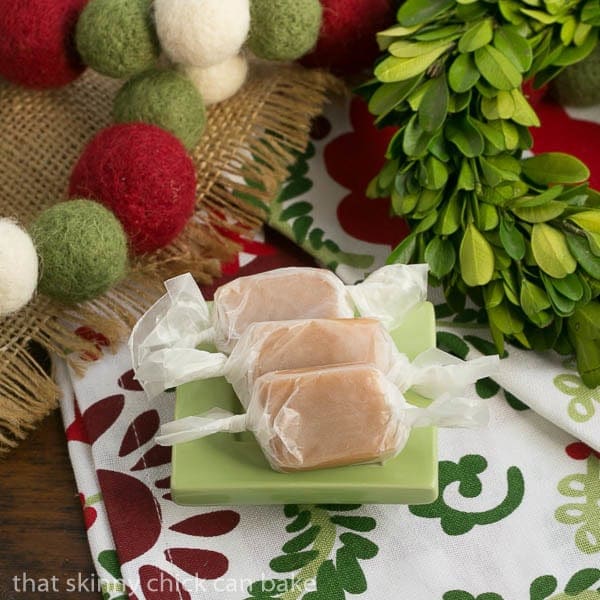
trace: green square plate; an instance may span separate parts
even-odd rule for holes
[[[432,428],[414,429],[406,446],[399,456],[383,464],[361,465],[305,472],[283,474],[271,470],[252,434],[218,434],[200,440],[176,445],[173,452],[173,466],[171,482],[173,500],[180,505],[251,505],[297,503],[317,504],[321,503],[350,504],[358,503],[409,504],[430,503],[436,499],[438,491],[437,453],[436,429]],[[223,377],[186,384],[177,388],[175,415],[177,419],[205,412],[216,406],[239,414],[243,410],[231,387]],[[392,335],[399,349],[411,358],[435,345],[435,320],[433,306],[429,303],[424,303],[415,309]],[[424,404],[424,400],[415,394],[409,393],[406,398],[414,404]]]

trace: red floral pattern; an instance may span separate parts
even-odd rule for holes
[[[161,533],[161,509],[156,499],[148,487],[138,479],[120,472],[105,470],[98,470],[97,475],[104,499],[119,558],[122,565],[138,557],[153,548]]]
[[[383,166],[386,149],[396,129],[390,127],[382,129],[376,128],[365,102],[358,98],[354,98],[351,105],[351,120],[353,131],[339,136],[327,145],[324,152],[324,159],[327,170],[333,179],[351,192],[341,201],[337,211],[339,222],[348,234],[360,240],[373,243],[387,244],[394,248],[408,233],[408,226],[404,220],[390,215],[390,203],[388,199],[367,199],[365,194],[368,184],[377,174]]]
[[[568,445],[565,449],[568,456],[576,460],[586,460],[593,455],[600,460],[600,452],[594,450],[585,444],[581,442],[575,442]]]
[[[237,512],[230,510],[221,510],[194,516],[178,523],[169,528],[176,532],[183,533],[188,535],[208,537],[220,536],[230,532],[239,524],[240,517]]]

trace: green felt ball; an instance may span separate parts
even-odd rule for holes
[[[77,48],[84,62],[99,73],[116,78],[128,77],[152,67],[159,56],[160,48],[151,13],[152,0],[90,0],[78,19],[76,34],[76,42]]]
[[[561,103],[566,105],[577,106],[588,106],[600,103],[600,45],[591,53],[591,55],[581,62],[567,67],[558,77],[554,83],[554,88]]]
[[[322,7],[319,0],[251,0],[251,29],[248,44],[253,53],[257,56],[268,60],[289,61],[299,59],[313,49],[318,40],[322,19]]]
[[[92,299],[104,293],[126,275],[128,261],[127,238],[121,225],[113,213],[98,203],[88,200],[79,199],[60,203],[44,211],[32,225],[30,231],[40,259],[41,276],[38,288],[40,292],[64,303],[71,304]]]
[[[113,115],[116,122],[126,123],[133,122],[142,122],[158,126],[177,136],[188,150],[196,146],[204,130],[206,122],[206,112],[202,97],[191,81],[182,74],[174,70],[150,70],[135,76],[122,87],[115,100]]]

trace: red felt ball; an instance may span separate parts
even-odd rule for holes
[[[320,0],[323,7],[323,19],[318,44],[314,50],[299,61],[305,66],[327,68],[341,75],[355,74],[372,65],[379,52],[376,40],[376,33],[387,28],[394,23],[395,0]]]
[[[75,48],[74,39],[75,27],[80,13],[88,0],[0,0],[0,76],[14,83],[27,87],[41,89],[59,87],[68,84],[79,76],[85,68]]]
[[[71,175],[69,193],[70,197],[87,198],[100,202],[113,211],[120,221],[129,237],[132,250],[136,253],[145,253],[164,247],[179,234],[193,213],[195,204],[196,177],[194,165],[180,141],[171,134],[156,126],[138,123],[111,126],[98,133],[84,150]]]

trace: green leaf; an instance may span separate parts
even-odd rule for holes
[[[490,281],[493,275],[494,267],[494,254],[492,248],[488,242],[479,231],[474,224],[470,224],[466,230],[461,243],[459,255],[460,259],[461,274],[462,278],[467,285],[471,287],[485,285]]]
[[[336,569],[339,580],[345,590],[351,594],[363,594],[367,589],[367,581],[358,561],[350,546],[343,546],[336,551]]]
[[[518,199],[514,202],[514,206],[519,209],[536,207],[545,205],[559,196],[560,196],[563,190],[563,186],[554,186],[540,194],[529,196],[524,196]]]
[[[526,99],[522,92],[518,89],[515,88],[510,92],[514,103],[514,110],[510,118],[518,124],[528,127],[539,127],[541,124],[537,114]]]
[[[459,173],[457,184],[457,190],[475,190],[475,177],[469,161],[464,158],[461,163],[461,167]]]
[[[564,234],[556,229],[546,224],[542,223],[533,225],[531,241],[533,255],[537,263],[542,270],[549,275],[555,278],[560,279],[575,271],[577,264],[570,252]]]
[[[509,256],[515,260],[519,261],[523,259],[525,255],[526,249],[525,239],[523,235],[513,222],[512,223],[506,219],[502,219],[500,223],[499,233],[502,244]]]
[[[394,25],[383,31],[377,33],[378,42],[385,45],[380,49],[383,50],[385,49],[393,39],[408,36],[415,32],[419,29],[419,25],[408,27],[404,27],[400,25]]]
[[[375,92],[371,98],[368,106],[371,113],[379,117],[383,117],[396,108],[402,102],[403,102],[421,80],[419,76],[395,83],[387,83],[380,86]]]
[[[422,24],[433,19],[445,11],[454,6],[454,0],[406,0],[397,13],[397,20],[399,24],[405,27],[409,27]]]
[[[494,38],[494,47],[505,56],[523,73],[527,72],[531,67],[533,59],[532,49],[526,38],[521,35],[516,27],[510,26],[504,26],[497,29]]]
[[[477,220],[478,228],[483,231],[489,231],[493,230],[498,226],[499,218],[498,210],[495,206],[485,203],[481,203],[479,207],[479,213],[477,216]]]
[[[454,61],[451,66],[448,73],[448,78],[449,84],[453,91],[460,93],[466,92],[476,84],[480,77],[480,73],[477,69],[471,55],[465,54],[460,54]]]
[[[349,529],[360,532],[365,532],[373,530],[377,524],[372,517],[359,516],[333,515],[330,520],[333,523]]]
[[[554,593],[557,588],[558,583],[555,577],[548,575],[547,575],[536,578],[532,583],[530,587],[530,600],[544,600]]]
[[[585,272],[595,279],[600,280],[600,258],[594,255],[590,249],[589,244],[586,239],[574,234],[568,233],[566,235],[568,246],[572,254]]]
[[[518,411],[522,411],[529,410],[529,407],[515,396],[508,391],[504,390],[504,395],[506,401],[512,409]]]
[[[600,581],[600,570],[596,568],[588,568],[579,571],[572,576],[565,588],[565,593],[571,596],[576,596],[583,592],[591,589],[594,585]]]
[[[553,66],[565,67],[577,63],[581,61],[591,54],[596,46],[598,38],[598,33],[596,32],[589,34],[582,45],[578,46],[570,46],[564,49],[558,58],[553,61]]]
[[[441,74],[438,78],[432,79],[420,104],[418,113],[419,123],[425,131],[432,133],[438,130],[443,124],[447,117],[448,111],[449,92],[445,74]]]
[[[592,252],[595,256],[600,257],[600,235],[592,232],[586,231],[584,232]]]
[[[385,59],[376,66],[374,74],[383,83],[395,82],[410,79],[422,73],[426,70],[447,50],[451,47],[451,44],[447,44],[425,54],[412,58],[399,58],[392,56]]]
[[[297,536],[285,543],[282,549],[286,554],[298,552],[311,545],[317,537],[321,527],[318,525],[314,525]]]
[[[113,578],[117,580],[121,580],[122,576],[121,567],[116,551],[112,550],[106,550],[99,553],[98,558],[99,563]]]
[[[538,155],[522,160],[522,169],[525,176],[536,184],[546,186],[559,183],[570,184],[580,183],[588,180],[590,176],[590,172],[586,165],[573,156],[562,153],[551,152]]]
[[[301,552],[283,555],[274,559],[270,562],[270,566],[273,571],[280,573],[295,571],[301,569],[317,558],[320,553],[316,550],[311,550],[309,551]]]
[[[298,504],[288,504],[284,505],[284,515],[289,518],[290,518],[294,517],[298,515],[300,511],[300,508]]]
[[[443,46],[448,46],[448,41],[443,39],[429,42],[414,42],[405,40],[401,40],[393,43],[388,49],[388,52],[393,56],[400,58],[412,58],[426,54]]]
[[[471,158],[478,157],[483,153],[484,147],[484,141],[482,135],[467,116],[456,119],[448,120],[445,130],[446,139],[455,145],[464,156]]]
[[[560,202],[552,201],[540,206],[522,208],[518,207],[513,208],[513,212],[521,219],[529,223],[542,223],[554,219],[563,214],[567,207],[564,203]]]
[[[447,183],[449,174],[448,169],[444,163],[431,155],[426,160],[425,166],[426,176],[426,180],[423,185],[430,190],[441,190]],[[419,210],[423,210],[420,203],[419,205]]]
[[[430,266],[431,273],[436,277],[441,278],[450,273],[454,267],[456,260],[456,252],[454,246],[450,240],[439,237],[434,237],[427,246],[425,252],[425,260]]]
[[[302,510],[296,517],[295,520],[290,523],[286,526],[286,531],[290,533],[300,531],[306,527],[310,523],[311,515],[310,511],[306,510]]]
[[[463,111],[467,109],[471,102],[472,98],[472,90],[467,90],[469,91],[459,94],[454,94],[450,96],[449,103],[449,113],[458,113]]]
[[[514,100],[511,92],[500,90],[495,100],[496,102],[496,110],[498,115],[500,119],[511,119],[514,114],[516,109]]]
[[[479,49],[475,53],[475,63],[484,78],[493,86],[499,90],[504,90],[509,91],[520,86],[522,82],[522,76],[512,62],[492,46],[489,45]]]
[[[441,211],[439,220],[436,224],[436,233],[443,235],[450,235],[454,233],[459,229],[461,222],[461,205],[459,201],[458,194],[455,193],[444,206]]]
[[[559,292],[557,288],[553,285],[555,280],[542,273],[541,276],[543,283],[556,313],[563,317],[572,315],[576,307],[576,302],[568,298]]]
[[[403,150],[407,156],[414,158],[418,158],[425,155],[428,146],[432,138],[432,134],[422,128],[419,122],[417,113],[409,121],[404,133]]]
[[[421,195],[415,194],[411,194],[405,193],[401,194],[395,189],[393,189],[391,198],[394,213],[398,215],[406,215],[411,213],[415,208]]]
[[[498,280],[494,280],[487,285],[484,289],[483,293],[484,297],[484,304],[485,308],[491,308],[500,304],[504,298],[505,294],[504,289],[502,282]]]
[[[593,211],[586,211],[569,216],[569,220],[575,223],[584,230],[593,233],[600,233],[600,210],[595,210]]]
[[[551,306],[551,304],[545,291],[528,280],[524,279],[521,286],[520,301],[523,310],[532,322],[539,326],[545,321],[545,317],[540,317],[540,313]]]
[[[484,399],[488,399],[496,395],[500,389],[500,385],[496,382],[490,378],[483,378],[476,382],[475,386],[477,393],[480,397]]]
[[[309,230],[313,223],[313,218],[309,216],[301,216],[294,221],[292,228],[296,242],[301,245],[305,240]]]
[[[496,150],[503,151],[507,149],[507,146],[504,133],[501,126],[496,125],[496,123],[509,124],[507,121],[501,120],[493,121],[486,123],[472,118],[472,121],[492,147]]]
[[[469,351],[468,345],[459,337],[451,333],[442,331],[437,333],[437,340],[436,344],[438,348],[448,353],[458,357],[464,360],[467,358]]]
[[[492,19],[486,19],[473,25],[464,33],[459,42],[458,49],[460,53],[467,53],[472,52],[490,43],[493,38],[493,23]]]
[[[364,560],[368,560],[374,558],[378,553],[378,546],[374,543],[362,536],[351,532],[347,532],[340,535],[340,540],[344,545],[349,547],[357,558]]]
[[[309,214],[313,210],[313,206],[309,203],[303,201],[292,204],[282,211],[280,218],[281,220],[285,221],[304,215]]]
[[[443,189],[434,190],[425,188],[420,195],[416,208],[414,216],[416,218],[421,215],[429,212],[432,210],[437,208],[441,201],[443,196]]]
[[[387,259],[386,264],[394,264],[398,263],[403,264],[409,264],[415,252],[417,238],[413,233],[404,239],[393,251]]]
[[[424,232],[431,228],[437,222],[438,218],[438,214],[436,210],[433,210],[421,219],[417,225],[412,229],[415,234]]]
[[[469,335],[465,335],[464,339],[480,352],[487,356],[492,356],[498,354],[496,346],[487,340],[478,336]]]
[[[519,318],[514,309],[505,303],[503,303],[495,307],[488,309],[488,315],[491,323],[502,333],[506,335],[513,335],[523,332],[524,322]]]
[[[584,287],[576,273],[573,273],[562,279],[553,279],[552,282],[553,287],[561,294],[572,301],[577,302],[581,300],[584,294]]]
[[[459,37],[463,30],[463,25],[458,24],[443,26],[438,26],[436,23],[435,26],[430,26],[422,28],[420,31],[416,32],[413,38],[419,41],[432,41],[447,38],[455,38]]]

